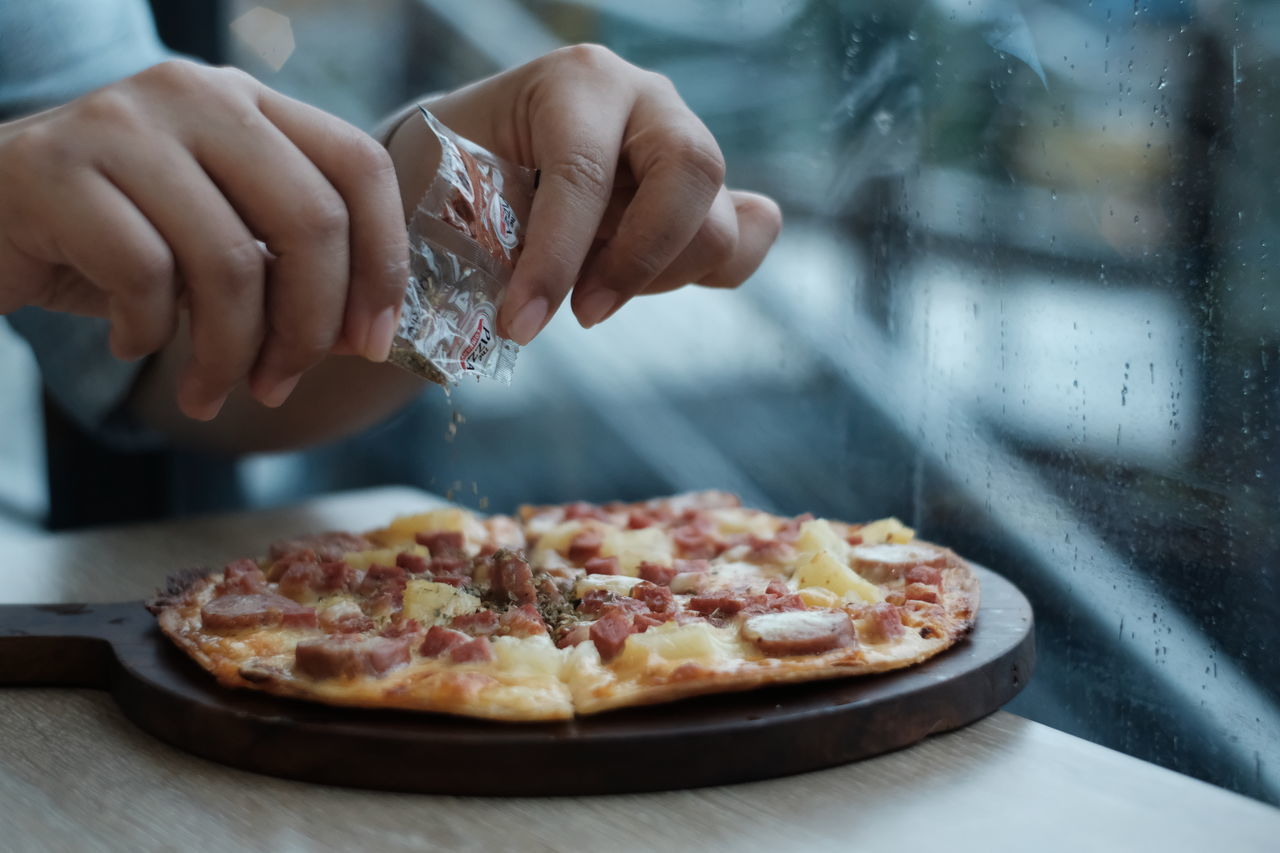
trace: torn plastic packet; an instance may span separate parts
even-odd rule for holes
[[[523,246],[524,230],[537,181],[537,171],[509,163],[447,129],[426,109],[419,106],[422,116],[441,144],[441,159],[433,180],[409,220],[411,275],[389,361],[418,375],[446,386],[470,374],[510,382],[519,346],[497,335],[496,321],[514,266]]]

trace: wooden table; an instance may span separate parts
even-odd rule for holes
[[[959,732],[936,736],[913,748],[848,766],[760,783],[658,794],[558,799],[475,799],[402,795],[316,786],[244,773],[179,752],[142,733],[124,719],[104,693],[88,690],[0,689],[0,849],[484,850],[918,850],[1280,850],[1280,811],[1001,711]],[[294,509],[0,542],[0,602],[106,601],[145,597],[168,570],[188,564],[216,563],[261,549],[281,531],[374,526],[394,514],[418,510],[439,500],[409,489],[381,489],[324,498]]]

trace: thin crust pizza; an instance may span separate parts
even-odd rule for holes
[[[642,502],[523,507],[517,517],[479,516],[456,507],[398,518],[385,528],[360,534],[334,533],[275,543],[265,558],[235,560],[220,571],[178,572],[148,605],[164,633],[223,684],[338,705],[421,710],[509,721],[553,720],[704,694],[881,672],[917,664],[952,646],[972,628],[979,601],[978,581],[969,565],[948,549],[915,539],[913,531],[893,518],[862,524],[772,514],[742,507],[732,494],[701,492]]]

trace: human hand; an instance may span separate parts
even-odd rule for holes
[[[204,421],[215,416],[233,387],[246,378],[252,395],[267,406],[278,406],[290,395],[301,373],[331,352],[357,353],[377,362],[387,357],[407,279],[407,243],[395,172],[385,148],[340,119],[274,92],[240,71],[169,61],[57,108],[0,127],[0,314],[28,305],[110,317],[112,351],[126,360],[154,353],[172,340],[182,308],[190,312],[191,355],[178,379],[178,402],[184,414]]]
[[[736,288],[757,269],[781,228],[781,215],[775,202],[758,194],[727,190],[723,184],[725,163],[713,136],[683,102],[668,79],[632,66],[600,46],[580,45],[555,52],[432,101],[428,107],[450,128],[505,158],[542,170],[523,248],[498,319],[500,332],[523,345],[539,332],[572,289],[572,310],[586,328],[608,318],[634,295],[672,290],[689,283]],[[403,178],[427,145],[425,125],[409,120],[396,131],[389,145]]]

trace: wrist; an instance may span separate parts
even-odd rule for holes
[[[384,142],[392,160],[397,176],[405,218],[408,220],[433,179],[438,167],[441,154],[439,141],[427,126],[416,103],[391,126]]]

